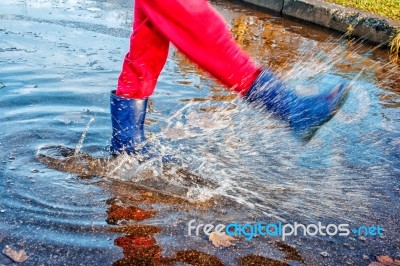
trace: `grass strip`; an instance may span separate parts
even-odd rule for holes
[[[327,2],[338,4],[346,7],[350,7],[362,10],[367,11],[390,18],[394,20],[400,21],[400,0],[324,0]]]

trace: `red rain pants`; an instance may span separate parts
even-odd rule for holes
[[[117,95],[122,97],[140,99],[149,97],[154,91],[158,77],[166,61],[170,42],[174,45],[193,62],[206,71],[230,89],[244,95],[260,72],[260,68],[247,54],[243,52],[230,33],[224,20],[206,0],[135,0],[133,31],[130,40],[130,48],[124,60],[122,71],[118,80]]]

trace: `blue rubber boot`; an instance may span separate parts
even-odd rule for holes
[[[144,123],[148,99],[137,99],[123,98],[116,95],[114,90],[111,94],[110,104],[112,125],[112,136],[110,149],[113,154],[117,155],[125,152],[129,154],[133,154],[144,151],[138,149],[138,144],[145,140],[144,131]]]
[[[264,110],[272,112],[279,118],[288,122],[295,135],[306,141],[310,140],[321,126],[330,120],[341,107],[347,98],[349,91],[349,84],[347,80],[338,76],[329,74],[321,74],[308,78],[301,78],[288,82],[292,88],[287,88],[280,79],[267,69],[264,69],[260,74],[244,97],[249,102],[253,103],[258,107]],[[294,87],[317,87],[318,91],[312,95],[299,95],[294,89]]]

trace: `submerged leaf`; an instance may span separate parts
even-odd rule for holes
[[[377,262],[372,262],[367,266],[386,266],[384,264]]]
[[[225,233],[220,233],[214,232],[210,235],[209,239],[215,247],[228,247],[234,245],[231,241],[235,241],[236,240],[234,237],[226,235]]]
[[[3,250],[3,253],[15,262],[21,263],[25,261],[29,258],[24,250],[18,250],[20,251],[13,250],[10,246],[6,246]]]
[[[380,255],[382,256],[377,256],[377,261],[385,265],[392,266],[390,265],[394,265],[394,263],[393,259],[389,256],[385,255]]]

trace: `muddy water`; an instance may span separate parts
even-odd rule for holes
[[[242,103],[194,66],[173,48],[152,99],[147,122],[147,137],[159,154],[171,154],[181,160],[186,171],[203,179],[188,182],[187,175],[164,175],[159,162],[154,161],[139,169],[133,157],[95,177],[83,178],[75,171],[56,171],[40,163],[34,154],[45,145],[62,145],[75,148],[82,139],[82,152],[98,157],[106,156],[110,133],[108,104],[109,92],[115,85],[122,59],[127,49],[130,31],[132,3],[124,1],[4,1],[0,4],[0,89],[1,97],[0,160],[0,248],[10,245],[16,249],[25,249],[29,256],[28,265],[207,265],[367,265],[376,255],[387,254],[399,258],[399,150],[400,146],[399,105],[399,70],[388,61],[384,52],[372,46],[359,44],[323,30],[260,12],[253,8],[228,1],[218,1],[212,3],[225,17],[236,39],[256,60],[271,67],[289,83],[295,87],[299,78],[318,72],[335,73],[352,80],[354,88],[343,110],[306,145],[293,138],[285,124]],[[277,237],[259,237],[247,242],[243,237],[235,241],[235,247],[215,248],[203,233],[197,237],[187,235],[188,222],[194,219],[199,223],[254,223],[258,221],[297,223],[348,223],[352,227],[379,225],[385,229],[384,237],[293,236],[284,241]],[[179,196],[161,194],[145,184],[155,184],[158,179],[171,186],[171,192],[179,191]],[[0,264],[12,264],[9,259],[0,254]],[[84,139],[82,135],[92,117],[94,118]]]

